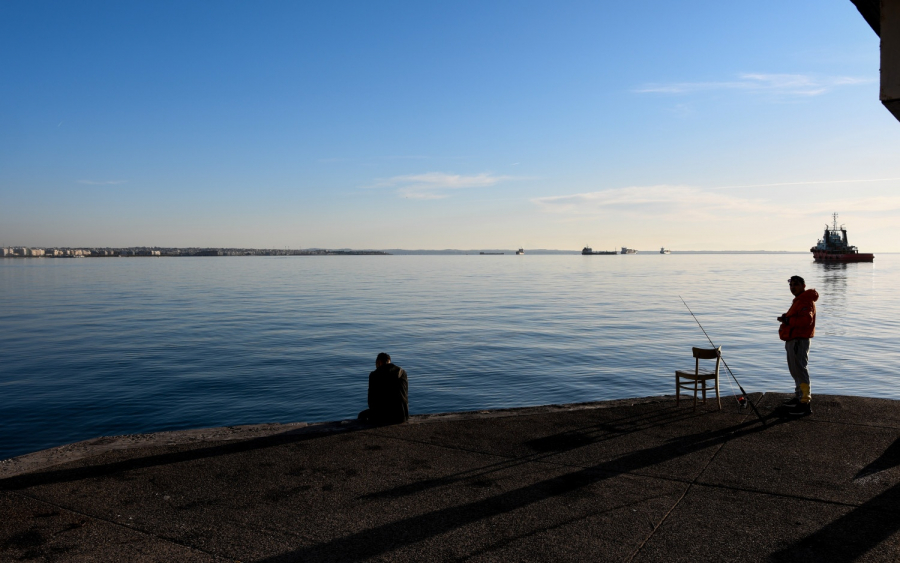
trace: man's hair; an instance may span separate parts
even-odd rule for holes
[[[805,286],[805,280],[801,277],[797,275],[794,275],[787,281],[792,282],[796,282],[800,284]]]
[[[377,355],[376,360],[377,361],[386,363],[390,363],[391,359],[390,355],[384,352],[382,352]]]

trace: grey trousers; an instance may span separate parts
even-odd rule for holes
[[[808,366],[810,339],[806,338],[796,338],[785,342],[785,347],[787,355],[787,361],[790,373],[795,382],[795,396],[804,403],[808,403],[811,399],[810,390],[810,379]]]

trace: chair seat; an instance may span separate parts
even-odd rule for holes
[[[698,373],[695,373],[693,370],[689,371],[676,370],[676,375],[683,378],[692,379],[690,380],[699,379],[712,379],[716,378],[716,373],[702,370]]]

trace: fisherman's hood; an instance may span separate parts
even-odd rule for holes
[[[796,301],[808,301],[813,302],[817,301],[819,296],[818,292],[814,289],[807,289],[793,300]]]
[[[376,369],[375,373],[380,373],[389,374],[395,377],[400,377],[399,373],[401,370],[400,366],[391,363],[389,364],[383,364],[381,367]]]

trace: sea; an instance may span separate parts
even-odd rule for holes
[[[806,254],[677,254],[640,253],[633,255],[463,255],[175,257],[0,260],[0,459],[99,436],[272,422],[316,422],[354,418],[366,405],[367,377],[379,352],[388,352],[408,373],[411,414],[478,410],[674,394],[674,370],[692,368],[691,346],[710,347],[687,307],[692,310],[747,393],[793,391],[776,320],[791,304],[787,278],[798,274],[819,292],[817,328],[810,355],[813,401],[818,392],[900,399],[897,373],[900,356],[900,255],[878,254],[874,263],[821,265]],[[720,385],[727,401],[740,391],[725,371]]]

